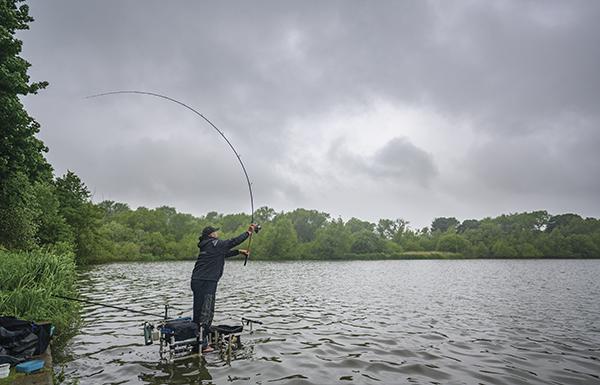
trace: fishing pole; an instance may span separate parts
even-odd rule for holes
[[[85,97],[88,99],[119,94],[136,94],[152,96],[164,99],[173,102],[186,108],[200,117],[216,130],[227,143],[237,158],[241,166],[247,182],[250,197],[251,213],[251,223],[254,223],[254,204],[252,186],[250,179],[245,166],[238,152],[230,141],[220,129],[200,112],[186,104],[171,97],[160,94],[151,92],[131,90],[119,90],[92,95]],[[244,266],[246,266],[251,250],[252,238],[253,233],[261,229],[259,225],[256,230],[250,233],[248,244],[248,253],[245,255]]]
[[[130,309],[128,308],[105,304],[97,302],[81,299],[64,296],[58,295],[52,295],[52,297],[73,301],[90,304],[105,307],[112,308],[124,311],[155,317],[161,318],[164,316],[150,313],[142,311]]]

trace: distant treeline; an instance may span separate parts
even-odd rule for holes
[[[528,258],[535,257],[600,258],[600,220],[572,214],[551,215],[545,211],[540,211],[503,215],[493,218],[458,220],[452,217],[435,218],[429,227],[413,230],[404,219],[381,219],[375,223],[354,218],[345,221],[315,210],[299,209],[289,212],[278,212],[265,206],[255,211],[255,219],[264,229],[253,238],[252,258],[267,260],[302,259],[404,259],[435,258]],[[7,249],[27,250],[44,249],[56,254],[74,254],[79,264],[115,261],[192,259],[198,254],[198,237],[203,227],[209,225],[221,227],[222,237],[232,237],[244,231],[250,222],[250,216],[246,214],[220,214],[212,211],[200,217],[177,212],[174,208],[164,206],[153,209],[142,207],[132,210],[127,204],[110,201],[93,204],[85,184],[73,172],[67,172],[64,176],[44,183],[39,182],[30,186],[31,196],[26,212],[34,215],[13,215],[8,223],[4,223],[0,243]],[[18,227],[14,225],[18,219],[22,221]]]
[[[419,230],[411,229],[403,219],[382,219],[375,223],[353,218],[347,221],[332,218],[329,214],[313,210],[299,209],[289,212],[277,212],[267,206],[256,210],[255,218],[264,228],[253,240],[253,258],[269,260],[298,259],[343,259],[432,258],[543,257],[591,258],[600,257],[600,221],[593,218],[584,218],[574,214],[551,215],[544,211],[506,215],[479,220],[469,219],[461,222],[453,218],[435,218],[430,226]],[[96,251],[92,256],[92,261],[185,259],[196,257],[199,232],[206,225],[220,226],[224,237],[234,236],[245,230],[251,218],[245,214],[219,214],[213,211],[199,218],[188,214],[183,214],[170,207],[130,209],[126,204],[105,201],[95,206],[102,213],[98,223]]]

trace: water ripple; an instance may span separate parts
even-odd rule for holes
[[[230,363],[218,354],[209,354],[203,361],[193,356],[172,364],[159,363],[157,346],[144,346],[140,327],[147,317],[94,305],[82,307],[83,327],[66,349],[65,374],[68,379],[79,379],[82,384],[239,384],[406,383],[429,384],[600,384],[600,279],[600,261],[517,261],[488,260],[481,261],[293,262],[274,263],[254,262],[245,267],[239,262],[229,262],[218,290],[215,323],[237,324],[242,316],[265,322],[242,336],[243,348],[235,352]],[[171,315],[191,315],[192,299],[188,280],[193,265],[190,261],[164,263],[129,263],[102,265],[81,273],[80,290],[85,298],[161,315],[165,302],[170,305]]]

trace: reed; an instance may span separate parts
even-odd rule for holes
[[[76,268],[73,256],[60,256],[39,251],[33,252],[11,252],[0,250],[0,315],[17,317],[23,319],[35,321],[50,321],[56,326],[57,334],[69,335],[77,324],[79,307],[77,303],[69,302],[53,297],[53,295],[76,296]]]

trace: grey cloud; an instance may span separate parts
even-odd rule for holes
[[[222,212],[249,211],[249,193],[244,175],[233,154],[218,146],[204,146],[201,140],[197,142],[187,142],[175,139],[161,140],[151,140],[146,138],[126,145],[118,145],[107,147],[103,153],[109,155],[86,161],[86,155],[80,157],[85,161],[76,167],[77,172],[89,176],[86,182],[92,186],[111,186],[110,190],[105,188],[96,193],[95,200],[110,199],[130,202],[135,205],[157,206],[166,204],[180,208],[185,207],[199,213],[215,210]],[[285,179],[267,164],[252,162],[251,176],[257,201],[256,206],[267,204],[281,204],[281,196],[291,197],[296,190],[291,182]],[[86,146],[83,150],[94,151]]]
[[[239,3],[211,5],[186,2],[171,6],[149,1],[142,7],[133,2],[106,2],[76,6],[71,3],[33,1],[31,10],[40,14],[35,26],[48,28],[54,39],[50,45],[42,39],[26,47],[34,62],[67,70],[63,76],[81,75],[88,82],[83,89],[140,87],[185,92],[186,100],[208,108],[212,116],[263,113],[272,127],[283,116],[328,110],[332,104],[360,101],[372,94],[380,94],[409,103],[428,103],[449,113],[478,118],[492,127],[519,131],[528,120],[567,110],[596,116],[600,82],[595,73],[600,61],[596,22],[600,6],[594,3],[573,2],[569,8],[561,2],[535,2],[523,7],[521,2],[485,3],[382,2],[377,6],[359,2],[297,3],[284,5],[273,2]],[[569,21],[556,26],[535,22],[546,8],[558,9],[545,18]],[[53,54],[40,57],[35,54],[49,50]],[[65,78],[53,76],[55,84]],[[492,123],[504,117],[506,121]]]
[[[396,178],[400,180],[404,178],[416,180],[423,186],[428,185],[430,181],[437,173],[432,157],[424,151],[411,143],[405,138],[394,138],[375,153],[371,160],[372,168],[376,175],[381,175],[385,177]]]
[[[248,163],[258,194],[265,204],[287,208],[321,203],[320,193],[298,185],[290,161],[286,124],[301,117],[304,122],[317,121],[338,106],[366,106],[375,98],[402,105],[419,106],[472,126],[475,133],[489,139],[488,144],[479,144],[461,154],[470,185],[458,186],[468,195],[485,185],[510,194],[529,194],[535,185],[546,186],[547,198],[567,201],[569,193],[579,198],[573,209],[600,215],[600,207],[592,199],[600,194],[600,187],[589,180],[598,164],[596,133],[599,129],[600,69],[599,19],[600,3],[583,1],[415,2],[308,1],[296,2],[263,1],[205,2],[116,1],[86,2],[32,0],[29,7],[36,20],[22,35],[25,57],[32,62],[31,79],[51,81],[50,88],[24,101],[42,126],[41,136],[52,151],[48,156],[59,172],[67,168],[81,169],[82,178],[99,191],[119,191],[122,198],[156,202],[171,194],[183,208],[193,207],[197,185],[184,179],[193,171],[185,167],[202,159],[189,156],[160,129],[169,123],[183,142],[195,140],[198,128],[182,111],[138,98],[122,98],[83,103],[80,98],[94,92],[118,89],[140,89],[165,93],[198,108],[234,139]],[[397,138],[369,159],[347,153],[345,161],[336,163],[331,175],[344,175],[349,164],[380,180],[411,179],[420,187],[443,177],[439,160],[420,142],[420,149]],[[529,138],[547,136],[566,144],[573,135],[582,137],[580,141],[561,148],[561,157],[539,153],[539,144]],[[446,214],[456,197],[422,196],[431,216],[437,210]],[[228,177],[218,185],[223,207],[241,198]],[[356,191],[353,196],[339,198],[339,212],[351,211],[364,192]],[[580,117],[567,123],[576,131],[562,132],[555,127],[566,114]],[[182,158],[181,163],[171,164],[161,157],[161,149]],[[490,212],[499,200],[482,198],[482,212]],[[115,174],[92,165],[108,161]],[[144,166],[162,171],[143,178]],[[131,174],[120,176],[119,164],[127,164]],[[156,152],[142,161],[144,145]],[[561,164],[547,178],[548,163]],[[512,156],[496,150],[502,146],[511,147]],[[176,167],[186,170],[180,176],[167,171]],[[557,189],[554,180],[570,181]],[[524,200],[516,196],[510,198],[516,205]],[[544,141],[550,152],[558,149]],[[328,179],[321,171],[315,178]],[[94,145],[76,146],[89,140]]]
[[[333,144],[329,152],[329,158],[340,164],[348,172],[361,174],[376,180],[386,180],[396,184],[416,184],[422,187],[428,187],[432,179],[436,176],[438,172],[431,155],[411,143],[407,138],[399,137],[392,139],[379,149],[373,155],[366,156],[354,153],[342,140]]]
[[[566,120],[564,130],[559,129],[551,138],[536,136],[521,136],[501,139],[496,137],[475,148],[468,158],[474,161],[465,166],[474,172],[476,179],[493,189],[510,193],[532,194],[569,197],[573,197],[583,192],[600,192],[600,162],[596,154],[600,144],[600,132],[596,127],[581,122]]]

